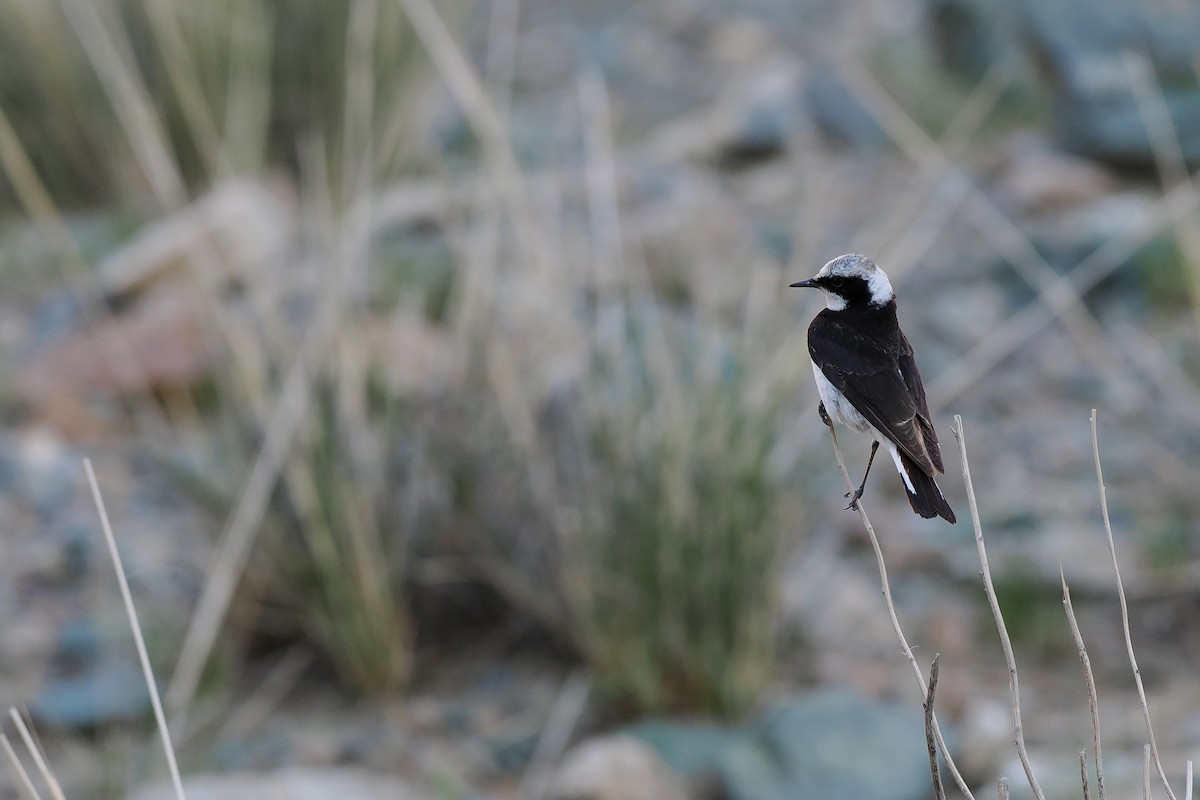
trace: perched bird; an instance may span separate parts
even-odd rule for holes
[[[862,482],[851,498],[849,508],[856,508],[881,440],[888,448],[903,481],[912,510],[925,519],[939,516],[954,524],[956,516],[933,479],[944,470],[936,433],[930,419],[925,392],[911,347],[899,326],[894,292],[885,272],[863,254],[846,254],[827,262],[814,278],[793,283],[791,287],[822,289],[828,306],[816,315],[808,330],[808,346],[821,403],[819,411],[827,426],[836,421],[873,436],[872,448]]]

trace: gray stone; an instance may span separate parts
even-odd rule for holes
[[[682,782],[651,747],[631,736],[615,735],[585,741],[568,753],[552,781],[549,797],[559,800],[686,800],[688,795]]]
[[[1193,4],[1164,5],[1136,0],[1023,0],[1015,4],[1000,0],[931,0],[926,18],[929,33],[944,65],[955,72],[977,79],[998,59],[1022,60],[1033,66],[1053,97],[1051,107],[1056,135],[1063,147],[1076,154],[1126,168],[1155,169],[1154,143],[1144,122],[1144,99],[1137,94],[1161,90],[1173,132],[1190,167],[1200,166],[1200,81],[1193,66],[1200,55],[1200,8]],[[1131,73],[1131,55],[1133,68],[1147,73],[1138,81]]]
[[[182,781],[189,800],[226,800],[230,798],[287,798],[291,800],[401,800],[427,800],[435,795],[400,779],[351,768],[290,767],[271,772],[189,776]],[[170,784],[160,784],[137,791],[128,800],[172,800],[177,796]]]
[[[150,713],[150,698],[139,666],[133,661],[114,659],[103,661],[80,674],[52,680],[45,685],[31,703],[30,710],[35,720],[51,725],[74,729],[91,729],[114,723],[135,721],[143,718]]]
[[[691,779],[702,780],[714,774],[718,758],[741,741],[750,737],[750,732],[736,728],[712,723],[676,721],[660,719],[642,721],[626,729],[626,733],[650,745],[674,771]]]
[[[789,800],[793,798],[854,798],[858,800],[919,800],[929,796],[931,788],[921,706],[909,706],[871,700],[848,690],[830,690],[813,693],[779,704],[764,713],[756,726],[756,741],[744,741],[720,756],[719,769],[730,797],[739,800]]]

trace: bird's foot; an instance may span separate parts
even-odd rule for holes
[[[851,499],[845,510],[858,510],[859,506],[858,502],[862,495],[865,487],[860,487],[852,493],[848,492],[844,494],[844,497]]]
[[[823,402],[821,402],[818,407],[818,411],[821,419],[824,424],[829,427],[833,426],[832,421],[828,414]]]

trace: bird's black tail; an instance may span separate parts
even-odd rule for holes
[[[924,519],[939,516],[952,524],[956,522],[955,514],[942,494],[934,479],[928,475],[911,459],[901,453],[900,459],[909,482],[914,489],[910,491],[907,483],[905,487],[912,510]]]

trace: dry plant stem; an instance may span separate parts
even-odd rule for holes
[[[57,780],[50,770],[40,749],[35,742],[31,733],[23,718],[16,709],[10,707],[9,714],[25,745],[33,758],[38,769],[49,790],[51,797],[55,800],[65,800],[65,796]]]
[[[1151,800],[1152,796],[1151,787],[1151,748],[1148,744],[1144,746],[1143,770],[1142,774],[1143,778],[1143,800]]]
[[[155,717],[175,792],[179,800],[186,800],[165,716],[135,608],[109,519],[90,459],[84,458],[84,465],[111,559],[113,563],[122,597],[125,605]]]
[[[997,794],[998,800],[1009,800],[1009,790],[1007,777],[1000,777],[997,782]]]
[[[1105,791],[1098,707],[1098,695],[1090,660],[1075,616],[1065,575],[1060,564],[1060,575],[1063,591],[1063,603],[1068,622],[1083,669],[1087,690],[1091,720],[1094,751],[1095,755],[1097,792],[1099,800],[1105,800]]]
[[[1087,764],[1086,751],[1080,751],[1079,756],[1080,774],[1082,786],[1083,800],[1090,800],[1087,772]]]
[[[1143,684],[1132,643],[1126,596],[1124,591],[1117,559],[1108,508],[1098,445],[1097,422],[1097,412],[1094,408],[1091,413],[1091,427],[1094,461],[1100,495],[1103,522],[1115,577],[1120,605],[1126,647],[1140,701],[1149,740],[1148,750],[1151,754],[1160,779],[1170,800],[1177,799],[1167,780],[1159,755]]]
[[[935,794],[935,800],[945,800],[945,794],[938,764],[937,747],[933,731],[933,713],[936,688],[938,680],[940,655],[936,655],[930,667],[929,684],[924,706],[925,734],[930,765],[932,782]]]
[[[889,616],[895,633],[902,646],[903,653],[913,670],[923,699],[927,696],[928,686],[899,622],[892,597],[885,562],[880,544],[861,499],[857,505],[858,513],[870,540],[875,554],[881,582],[882,591]],[[935,714],[931,720],[935,739],[953,779],[963,795],[970,800],[975,799],[957,767],[947,747]],[[847,469],[834,426],[828,426],[837,462],[848,491],[852,492],[856,489]]]
[[[1193,762],[1189,759],[1186,764],[1185,800],[1192,800],[1193,792]]]
[[[34,800],[41,800],[40,795],[33,784],[29,775],[17,756],[7,736],[0,734],[0,745],[9,761],[12,768],[21,784],[28,796]]]
[[[1020,708],[1019,683],[1017,668],[1011,642],[996,595],[988,562],[985,544],[969,467],[961,416],[955,415],[954,434],[959,443],[964,482],[967,492],[984,587],[1002,645],[1009,674],[1010,694],[1014,731],[1014,744],[1032,790],[1037,800],[1045,800],[1044,794],[1033,772],[1025,746]]]

